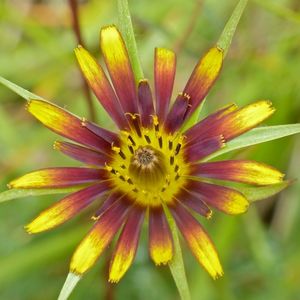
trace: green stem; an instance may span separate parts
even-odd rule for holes
[[[168,209],[164,207],[168,222],[171,229],[172,234],[174,243],[174,251],[173,258],[169,264],[169,267],[174,280],[181,298],[183,300],[189,300],[191,299],[185,270],[184,265],[178,234],[177,228],[174,220],[171,214]]]
[[[117,5],[118,3],[118,18],[120,29],[123,35],[128,51],[132,66],[136,82],[139,82],[139,80],[144,78],[143,72],[141,66],[138,55],[137,47],[133,29],[130,13],[127,0],[118,0]]]

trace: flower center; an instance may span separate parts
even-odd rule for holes
[[[152,126],[145,128],[140,125],[128,131],[121,131],[119,138],[119,145],[111,147],[114,152],[112,161],[105,167],[110,173],[113,186],[118,190],[125,194],[135,203],[144,206],[161,206],[163,201],[165,203],[170,203],[174,201],[174,197],[181,188],[185,185],[186,181],[183,175],[189,174],[189,167],[186,163],[182,152],[184,137],[177,133],[171,135],[165,132],[159,125],[157,120],[154,116]]]
[[[146,191],[152,192],[156,191],[157,187],[162,185],[167,173],[167,168],[166,170],[164,155],[159,151],[150,146],[140,146],[135,152],[131,159],[129,167],[129,173],[135,183],[141,188]]]
[[[132,158],[132,165],[142,169],[149,169],[153,168],[154,164],[157,163],[158,159],[156,155],[155,154],[155,150],[149,147],[139,147]]]

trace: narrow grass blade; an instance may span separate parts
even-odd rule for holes
[[[12,82],[0,76],[0,83],[8,88],[12,91],[20,96],[25,99],[28,100],[31,98],[32,99],[36,99],[45,100],[45,99],[26,90]]]
[[[289,125],[284,125],[268,126],[256,128],[228,142],[225,147],[214,153],[205,159],[206,161],[216,157],[223,154],[239,149],[266,142],[274,140],[299,133],[300,133],[300,124],[287,124]]]
[[[63,194],[73,192],[79,189],[78,187],[74,188],[73,186],[72,188],[52,189],[13,189],[5,191],[1,193],[0,194],[0,203],[15,199],[20,198],[31,196],[37,196],[55,194]]]
[[[135,38],[132,24],[131,17],[128,4],[128,0],[119,0],[117,1],[118,11],[118,22],[126,44],[131,62],[132,64],[133,70],[135,77],[136,82],[144,78],[143,72],[141,66],[138,54],[136,42]]]
[[[190,300],[191,298],[185,271],[181,248],[179,240],[178,231],[174,220],[171,214],[165,206],[164,208],[170,228],[172,233],[174,244],[174,253],[172,261],[168,264],[172,275],[180,295],[181,299],[182,300]]]
[[[59,295],[58,300],[67,300],[74,289],[81,278],[81,276],[71,273],[69,273],[64,284],[62,289]]]
[[[230,18],[226,24],[222,33],[217,43],[217,46],[224,50],[224,57],[225,57],[229,49],[238,24],[248,1],[249,0],[240,0],[236,6]]]

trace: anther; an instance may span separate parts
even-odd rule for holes
[[[130,178],[126,181],[130,184],[133,184],[132,180]]]
[[[174,163],[174,156],[172,156],[174,155],[170,156],[170,165],[173,165]]]
[[[175,150],[175,155],[179,155],[178,154],[181,148],[182,144],[180,143],[178,143]]]
[[[134,150],[132,146],[130,145],[128,145],[128,148],[132,154],[134,154]]]
[[[151,142],[150,137],[148,135],[144,135],[145,138],[148,144],[152,143]]]
[[[123,175],[120,175],[119,177],[122,181],[126,181]]]
[[[170,139],[168,144],[169,150],[172,150],[173,144],[173,143]]]
[[[170,184],[170,180],[167,176],[166,178],[166,185],[169,186]]]
[[[162,148],[163,142],[161,135],[158,139],[159,143],[159,147]]]
[[[179,170],[179,166],[177,165],[175,165],[174,171],[177,172]]]
[[[131,142],[134,147],[136,144],[133,138],[131,138],[133,137],[129,135],[128,138]]]
[[[177,173],[175,177],[175,180],[178,180],[180,177],[178,173]]]
[[[125,160],[126,158],[125,154],[120,150],[119,154],[121,157],[121,158]]]
[[[126,166],[124,164],[120,166],[122,169],[126,169]]]

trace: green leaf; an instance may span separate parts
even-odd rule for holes
[[[32,99],[46,100],[43,98],[28,91],[19,86],[4,78],[0,76],[0,83],[2,84],[23,98],[27,100]]]
[[[228,51],[231,44],[232,40],[233,37],[240,19],[248,1],[249,0],[240,0],[236,7],[235,8],[230,18],[226,24],[222,33],[216,45],[224,50],[224,57],[225,57]]]
[[[226,24],[222,33],[216,45],[224,50],[224,59],[225,57],[231,44],[231,42],[242,14],[248,1],[249,0],[240,0],[236,7],[235,8],[231,16]],[[199,117],[206,99],[206,97],[202,102],[201,104],[189,118],[183,127],[183,131],[187,130],[189,128],[199,121]]]
[[[5,191],[1,193],[0,194],[0,203],[19,198],[31,196],[37,196],[55,194],[63,194],[73,192],[78,190],[80,188],[76,187],[77,188],[72,187],[71,188],[51,189],[13,189]]]
[[[280,183],[261,187],[243,187],[235,188],[239,191],[244,194],[249,201],[250,202],[254,202],[268,198],[280,192],[292,184],[293,181],[287,180]]]
[[[139,80],[144,78],[143,72],[141,66],[138,54],[136,42],[133,29],[130,13],[128,5],[128,0],[118,0],[117,4],[118,8],[118,22],[126,44],[131,62],[136,82],[139,82]]]
[[[218,156],[225,153],[231,152],[231,151],[254,145],[288,136],[300,133],[300,124],[287,124],[289,125],[284,125],[268,126],[256,128],[228,142],[225,147],[214,153],[206,158],[205,161],[209,160]]]
[[[184,265],[178,234],[177,228],[174,220],[172,216],[167,207],[164,206],[164,208],[167,218],[172,234],[174,245],[174,252],[172,260],[168,264],[172,275],[180,295],[181,299],[182,300],[189,300],[191,299],[185,270]]]

